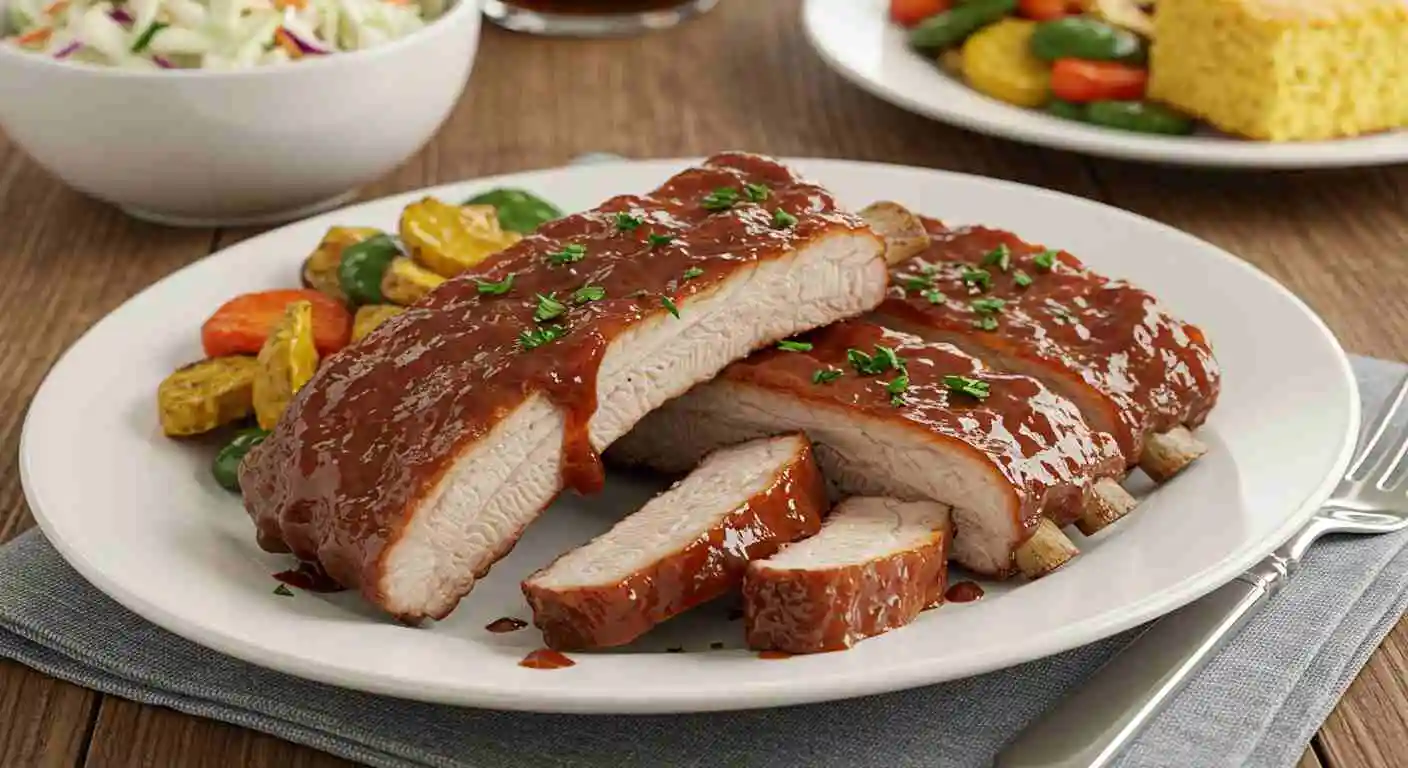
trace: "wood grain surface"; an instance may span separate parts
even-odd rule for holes
[[[784,155],[838,157],[928,166],[1016,180],[1112,203],[1197,234],[1245,258],[1282,281],[1318,311],[1352,352],[1408,360],[1408,167],[1366,171],[1262,174],[1182,170],[1095,160],[966,133],[914,116],[863,94],[826,69],[809,49],[798,24],[797,0],[727,0],[715,12],[680,29],[618,41],[544,40],[486,29],[474,73],[463,100],[433,142],[398,170],[364,190],[363,198],[481,175],[557,165],[583,152],[608,151],[641,157],[687,156],[734,148]],[[173,230],[140,223],[65,188],[0,135],[0,308],[0,452],[9,471],[0,474],[0,541],[32,526],[14,466],[26,403],[57,356],[92,323],[150,282],[256,230]],[[0,666],[0,766],[336,766],[343,761],[248,730],[94,693],[5,661]],[[1300,767],[1408,766],[1408,624],[1402,624],[1376,653],[1305,753]]]

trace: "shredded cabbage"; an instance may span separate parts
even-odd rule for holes
[[[443,0],[9,0],[7,34],[0,43],[62,59],[130,69],[191,68],[233,70],[333,53],[368,49],[419,31],[445,9]]]

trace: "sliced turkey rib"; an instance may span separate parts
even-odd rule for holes
[[[560,650],[606,647],[628,643],[664,620],[738,588],[749,561],[774,554],[784,544],[817,532],[828,503],[825,487],[806,439],[798,434],[753,441],[713,453],[694,471],[602,535],[562,556],[524,582],[523,589],[547,645]]]
[[[240,471],[246,506],[257,524],[261,546],[320,563],[329,575],[403,621],[445,616],[565,486],[592,492],[603,480],[597,453],[630,429],[644,414],[763,345],[871,309],[883,298],[887,277],[880,240],[860,219],[838,210],[831,195],[769,159],[730,152],[685,171],[648,195],[616,197],[593,210],[551,222],[471,273],[454,278],[350,348],[330,358],[295,399],[271,436],[248,456]],[[513,278],[507,293],[489,288]]]
[[[836,506],[817,535],[787,547],[769,559],[753,561],[747,569],[743,589],[745,626],[749,645],[756,649],[775,649],[795,654],[846,649],[863,639],[909,624],[925,609],[940,604],[944,596],[950,528],[949,507],[931,501],[903,502],[886,498],[853,497]]]

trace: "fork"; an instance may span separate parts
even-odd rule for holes
[[[1397,479],[1408,450],[1408,424],[1394,425],[1408,401],[1408,377],[1404,377],[1328,501],[1296,535],[1260,563],[1219,589],[1159,620],[1100,669],[1081,688],[1027,728],[1003,749],[996,759],[997,768],[1097,768],[1109,764],[1217,651],[1289,581],[1312,543],[1329,533],[1376,534],[1394,532],[1408,527],[1408,488]]]

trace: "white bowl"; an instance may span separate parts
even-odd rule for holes
[[[115,204],[136,217],[176,225],[208,226],[265,223],[296,218],[343,203],[355,193],[357,187],[389,172],[428,141],[460,97],[471,70],[479,36],[481,15],[478,0],[461,0],[423,30],[377,48],[233,72],[190,70],[130,71],[62,61],[0,45],[0,128],[38,163],[76,189]],[[2,20],[7,0],[0,0]]]

